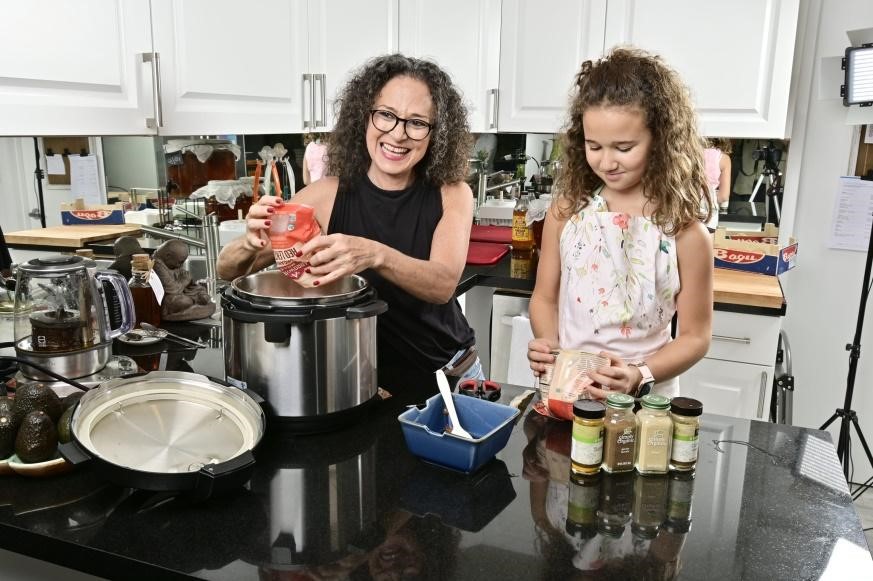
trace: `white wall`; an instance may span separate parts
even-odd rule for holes
[[[804,42],[798,48],[795,64],[799,78],[794,95],[796,109],[793,120],[792,139],[786,190],[797,188],[796,208],[788,208],[793,220],[793,233],[799,242],[799,266],[780,277],[787,300],[787,313],[784,324],[790,340],[796,381],[794,423],[801,426],[818,428],[843,404],[849,361],[845,345],[854,339],[866,253],[827,249],[827,238],[838,177],[847,172],[854,129],[845,124],[846,111],[839,98],[820,98],[818,89],[821,58],[842,55],[849,42],[846,31],[873,26],[873,3],[869,0],[811,0],[804,2],[808,18],[798,26]],[[855,386],[853,405],[866,438],[873,444],[873,325],[869,311],[861,343],[862,349]],[[859,444],[853,452],[855,482],[866,480],[873,472]],[[836,440],[840,425],[837,421],[830,430]],[[853,431],[853,445],[858,440]],[[783,223],[784,231],[791,223]]]
[[[160,138],[143,136],[108,136],[102,137],[107,186],[128,189],[133,187],[144,188],[158,188],[158,173],[155,149],[161,146],[154,143]]]

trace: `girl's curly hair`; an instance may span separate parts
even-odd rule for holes
[[[467,120],[467,112],[461,97],[448,74],[433,62],[397,54],[375,57],[355,71],[341,92],[336,104],[336,122],[328,144],[329,174],[346,178],[365,176],[372,161],[366,145],[366,133],[373,105],[382,88],[394,77],[406,76],[422,81],[429,89],[434,108],[433,127],[429,136],[430,141],[426,154],[416,166],[417,174],[440,186],[465,180],[467,172],[468,156],[473,142]]]
[[[619,47],[597,62],[585,61],[576,77],[576,86],[565,131],[561,138],[564,165],[556,186],[559,192],[559,212],[576,213],[588,204],[593,194],[603,183],[586,161],[583,115],[589,108],[603,106],[630,107],[642,111],[652,135],[652,146],[647,168],[642,180],[643,194],[653,205],[652,221],[670,235],[674,235],[695,221],[708,219],[712,211],[708,198],[702,151],[703,139],[698,135],[695,111],[688,90],[677,73],[667,66],[660,57],[632,47]]]

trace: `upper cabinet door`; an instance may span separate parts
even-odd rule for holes
[[[443,0],[436,2],[429,0],[404,0],[400,5],[399,48],[404,54],[433,60],[449,73],[460,91],[467,107],[470,127],[472,132],[494,132],[497,128],[497,94],[499,75],[500,26],[500,0]]]
[[[152,0],[155,52],[159,55],[161,108],[164,117],[159,133],[167,135],[300,132],[309,106],[309,85],[302,77],[306,71],[308,35],[305,0],[262,0],[252,3],[229,0]]]
[[[630,44],[658,53],[679,72],[692,91],[704,135],[743,138],[763,137],[786,138],[789,95],[795,40],[800,0],[661,0],[657,2],[634,0],[610,0],[607,24],[606,48],[621,44]],[[743,31],[741,38],[727,31]]]
[[[582,62],[600,56],[603,50],[606,13],[606,0],[504,0],[502,6],[500,53],[500,82],[498,116],[498,129],[502,132],[530,132],[553,133],[559,131],[565,121],[569,97],[575,76]]]
[[[398,51],[398,0],[309,0],[309,25],[312,32],[310,46],[309,73],[313,74],[314,94],[313,130],[330,130],[334,123],[334,106],[338,91],[343,87],[350,74],[370,58]]]
[[[73,135],[154,134],[154,130],[147,127],[146,119],[154,116],[152,98],[150,65],[143,62],[142,54],[151,52],[149,0],[82,0],[75,2],[60,0],[45,0],[41,2],[4,2],[0,22],[0,135]]]

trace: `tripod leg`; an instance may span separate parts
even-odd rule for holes
[[[859,425],[856,414],[852,412],[851,416],[851,420],[855,428],[855,430],[861,442],[870,466],[873,467],[873,455],[863,434]]]
[[[840,414],[836,413],[835,413],[818,429],[821,430],[826,430],[829,425],[835,420],[838,418]]]
[[[758,179],[753,190],[751,195],[749,199],[749,202],[752,213],[753,216],[757,216],[756,209],[754,201],[758,191],[763,182],[764,178],[764,174],[761,174]]]
[[[851,455],[849,448],[849,432],[851,424],[848,414],[843,414],[841,420],[841,425],[838,437],[837,455],[843,466],[844,475],[847,481],[849,480],[850,464]]]

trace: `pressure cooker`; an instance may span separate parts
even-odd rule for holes
[[[377,298],[375,290],[361,276],[353,275],[319,287],[304,288],[277,270],[267,270],[238,278],[222,291],[223,328],[226,381],[241,388],[251,390],[265,400],[265,408],[271,417],[270,425],[305,432],[325,431],[350,423],[377,399],[377,316],[387,311],[387,304]]]

